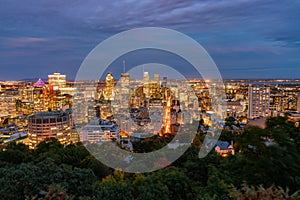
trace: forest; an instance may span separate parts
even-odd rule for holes
[[[65,146],[61,144],[54,138],[47,139],[39,144],[36,149],[30,150],[25,144],[12,142],[0,150],[0,199],[98,199],[141,199],[145,200],[156,199],[195,199],[202,200],[219,199],[300,199],[300,158],[299,154],[300,148],[300,129],[283,117],[275,117],[267,120],[265,129],[254,127],[247,127],[243,132],[236,132],[228,130],[222,132],[220,140],[234,143],[235,154],[223,157],[212,150],[206,158],[198,159],[198,152],[206,135],[199,130],[193,143],[185,153],[177,160],[161,170],[148,173],[125,173],[105,166],[91,155],[81,143],[72,144]],[[134,149],[147,152],[165,145],[169,142],[169,138],[152,137],[142,142],[134,143]],[[169,162],[162,158],[162,162]]]

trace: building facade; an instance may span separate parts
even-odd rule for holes
[[[62,88],[66,87],[66,75],[61,74],[56,72],[56,73],[49,75],[48,76],[48,80],[49,86],[51,86],[55,88],[55,89]]]
[[[104,94],[103,92],[105,99],[106,100],[113,100],[114,98],[114,84],[115,84],[113,75],[111,74],[113,73],[108,73],[106,77],[106,85],[104,90]]]
[[[249,86],[248,91],[248,118],[251,119],[257,118],[260,117],[266,117],[270,116],[270,110],[269,112],[270,102],[270,89],[269,87],[259,86]]]
[[[28,122],[28,133],[29,143],[31,148],[35,148],[37,144],[48,138],[56,138],[60,142],[63,144],[66,144],[70,142],[70,136],[69,132],[72,126],[71,114],[66,112],[60,111],[51,111],[49,112],[39,112],[35,113],[35,115],[29,117]]]
[[[6,116],[15,117],[17,115],[16,108],[16,102],[17,96],[13,95],[8,95],[2,94],[4,95],[0,95],[0,116]]]
[[[120,139],[120,134],[119,128],[113,121],[104,120],[96,117],[92,119],[91,119],[88,124],[79,131],[79,133],[80,141],[86,143],[94,143],[111,141]]]
[[[297,96],[297,112],[299,112],[300,114],[300,93],[298,93]]]
[[[121,89],[120,94],[121,94],[120,99],[121,97],[120,102],[121,108],[127,109],[129,108],[130,94],[130,74],[126,73],[122,73],[120,79],[120,85]]]

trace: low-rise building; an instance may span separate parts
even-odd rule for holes
[[[96,117],[92,119],[91,119],[87,125],[79,130],[79,133],[80,141],[86,143],[84,142],[93,143],[104,142],[108,141],[119,140],[120,138],[120,134],[119,127],[113,122],[108,120],[104,120]]]

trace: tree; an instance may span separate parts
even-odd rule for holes
[[[32,158],[29,149],[26,145],[22,143],[18,143],[18,144],[14,141],[8,144],[5,150],[6,151],[0,151],[0,160],[6,162],[14,164],[20,164],[24,162],[29,162]]]
[[[169,167],[167,168],[159,171],[155,173],[151,174],[150,178],[151,177],[155,183],[159,182],[167,186],[169,193],[169,198],[172,199],[189,199],[192,197],[191,184],[191,183],[188,177],[180,169],[173,167]]]
[[[288,189],[284,189],[280,187],[271,186],[267,188],[265,188],[261,185],[257,186],[249,186],[245,183],[243,183],[241,189],[239,189],[233,186],[232,187],[229,191],[229,195],[232,199],[237,200],[241,200],[260,199],[277,200],[288,199],[292,200],[295,199],[295,200],[300,198],[300,190],[292,194],[289,194],[289,190]]]
[[[97,177],[102,178],[103,178],[111,174],[113,170],[108,167],[107,166],[103,164],[92,156],[91,155],[87,155],[82,161],[81,160],[80,167],[85,168],[91,169]]]
[[[38,163],[29,162],[31,163],[23,163],[19,165],[11,166],[7,166],[0,168],[0,186],[1,184],[0,193],[3,199],[30,199],[36,196],[42,191],[46,191],[49,185],[55,184],[54,185],[58,184],[65,189],[66,192],[70,195],[74,195],[78,197],[83,196],[93,196],[95,191],[93,186],[96,181],[96,178],[91,170],[86,169],[74,168],[68,165],[57,165],[52,159],[48,158]]]
[[[98,184],[97,187],[97,191],[96,198],[99,199],[103,199],[108,200],[112,199],[119,200],[129,200],[133,199],[133,197],[130,183],[124,179],[124,173],[120,171],[115,170],[113,174],[108,176],[103,179],[102,178],[102,183]]]
[[[169,192],[168,187],[159,181],[154,180],[152,176],[149,176],[145,177],[145,176],[141,174],[137,174],[132,184],[134,196],[134,199],[139,200],[143,200],[162,199],[166,199],[166,200],[170,199],[169,196]]]
[[[48,152],[49,150],[53,150],[62,149],[63,147],[63,145],[55,138],[48,138],[38,144],[36,147],[35,153],[36,152],[38,154]]]

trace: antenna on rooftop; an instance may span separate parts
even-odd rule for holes
[[[125,67],[126,69],[126,63],[124,59],[123,62],[123,73],[127,72],[126,71]]]

